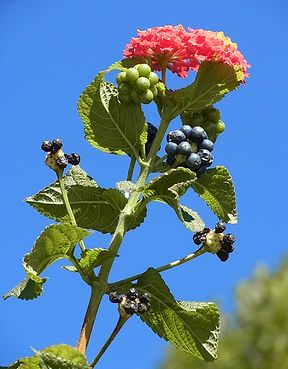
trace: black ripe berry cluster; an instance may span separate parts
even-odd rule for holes
[[[205,228],[201,231],[194,234],[193,239],[194,243],[198,245],[206,244],[210,250],[216,254],[220,260],[224,262],[229,259],[229,254],[235,250],[233,245],[236,240],[235,236],[231,233],[224,234],[226,227],[224,223],[220,222],[216,224],[215,229]]]
[[[223,132],[225,128],[225,124],[221,121],[221,114],[219,110],[211,106],[199,112],[191,112],[185,111],[181,115],[181,117],[183,124],[192,126],[192,127],[196,126],[200,126],[204,128],[211,141],[215,142],[219,134]]]
[[[213,149],[213,142],[209,139],[205,130],[199,126],[192,127],[189,125],[184,125],[179,129],[174,131],[170,131],[167,136],[167,144],[165,148],[167,155],[167,164],[171,166],[177,163],[194,171],[200,176],[204,174],[206,170],[213,162],[213,157],[211,153]]]
[[[77,153],[65,154],[61,149],[63,145],[62,141],[60,139],[56,139],[52,141],[46,140],[42,142],[41,147],[42,150],[48,153],[46,160],[47,165],[53,170],[58,169],[54,167],[56,166],[61,169],[64,169],[68,164],[77,165],[80,163],[80,157]]]
[[[124,312],[124,314],[131,315],[135,314],[137,315],[141,315],[148,311],[150,307],[150,302],[151,298],[150,294],[146,293],[139,293],[135,288],[131,288],[127,294],[123,294],[116,292],[112,292],[109,294],[109,298],[112,303],[118,303],[120,314]]]
[[[119,73],[116,78],[116,81],[118,85],[119,100],[124,103],[131,103],[129,102],[149,104],[158,94],[157,84],[159,81],[157,74],[153,72],[148,64],[138,64],[133,67]]]

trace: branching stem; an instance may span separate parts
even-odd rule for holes
[[[208,251],[207,250],[205,246],[201,246],[200,248],[193,253],[191,253],[177,260],[154,269],[160,273],[164,271],[168,270],[181,265],[192,260],[201,255]],[[109,284],[109,289],[112,290],[117,286],[134,281],[139,279],[143,273],[139,273],[139,274],[134,275],[125,279],[120,280],[116,282]]]
[[[119,316],[119,319],[116,325],[116,326],[108,339],[92,362],[90,363],[91,368],[94,368],[97,363],[115,338],[130,316],[125,317]]]

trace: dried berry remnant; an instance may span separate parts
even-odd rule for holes
[[[48,153],[46,157],[45,162],[50,168],[56,172],[63,171],[68,164],[68,163],[74,165],[78,165],[80,161],[80,157],[77,153],[65,154],[62,150],[63,142],[59,139],[55,139],[52,141],[46,140],[42,142],[41,147],[42,150]]]
[[[109,294],[109,298],[112,303],[118,303],[118,308],[121,315],[133,315],[134,313],[137,315],[141,315],[148,311],[150,307],[151,296],[147,293],[141,293],[133,287],[129,289],[127,293],[112,292]]]
[[[205,228],[201,231],[194,234],[193,236],[193,240],[196,245],[205,245],[208,251],[217,255],[221,261],[225,261],[229,258],[229,254],[233,252],[234,248],[233,244],[236,240],[235,236],[230,233],[224,234],[226,227],[224,223],[218,222],[214,229]]]

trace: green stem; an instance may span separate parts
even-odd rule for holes
[[[170,121],[162,118],[158,131],[151,148],[146,162],[142,165],[139,177],[136,183],[136,190],[131,195],[124,209],[121,211],[116,229],[113,235],[108,249],[115,255],[117,255],[126,231],[127,224],[127,218],[131,216],[138,201],[141,193],[140,189],[144,186],[150,172],[150,168],[156,154],[166,131]],[[91,297],[81,330],[78,346],[79,351],[85,354],[89,341],[98,309],[103,296],[108,290],[107,282],[114,261],[116,256],[103,263],[100,269],[97,282],[97,293],[95,292]]]
[[[145,144],[143,145],[141,145],[141,156],[143,160],[146,160],[146,151]]]
[[[62,172],[57,172],[58,181],[59,181],[60,188],[65,206],[71,222],[71,224],[77,226],[77,223],[72,210],[68,197],[67,191],[65,187],[63,176],[63,172],[61,171]],[[85,246],[83,241],[80,241],[79,244],[82,252],[83,251],[85,250]]]
[[[136,162],[136,161],[135,157],[131,157],[130,162],[130,163],[127,176],[127,181],[132,181],[133,174]]]
[[[193,253],[191,253],[182,258],[159,267],[154,269],[160,273],[164,271],[168,270],[181,265],[196,258],[197,257],[207,252],[207,250],[205,246],[201,246],[200,248]],[[131,277],[124,279],[118,281],[110,284],[109,287],[110,290],[114,290],[112,289],[122,284],[131,282],[137,280],[141,277],[143,273],[139,273],[139,274],[131,276]]]
[[[120,316],[116,326],[108,339],[99,352],[93,361],[91,362],[90,367],[93,368],[94,368],[97,363],[115,338],[130,316],[125,317],[121,317],[121,314]]]

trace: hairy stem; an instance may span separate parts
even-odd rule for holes
[[[60,188],[65,206],[71,222],[71,224],[77,226],[77,223],[72,210],[68,197],[67,191],[65,187],[63,176],[63,172],[61,171],[62,172],[57,172],[57,175],[59,183]],[[83,251],[85,250],[85,246],[83,240],[79,242],[79,244],[82,252]]]
[[[145,165],[141,166],[141,169],[139,177],[136,183],[136,190],[131,195],[125,207],[121,212],[116,229],[113,235],[108,249],[115,255],[117,255],[127,228],[127,219],[132,215],[141,193],[141,189],[144,185],[150,172],[151,165],[157,152],[168,126],[170,121],[162,118],[158,131],[151,148]],[[78,346],[79,351],[85,354],[89,341],[99,306],[103,296],[108,290],[107,281],[115,258],[112,258],[103,263],[100,269],[97,282],[97,293],[93,293],[93,289],[88,307],[81,330]]]
[[[208,251],[207,250],[205,246],[201,246],[200,248],[193,253],[191,253],[177,260],[154,269],[160,273],[164,271],[168,270],[181,265],[192,260],[201,255]],[[109,284],[109,289],[112,290],[113,288],[122,284],[131,282],[139,279],[143,273],[139,273],[139,274],[134,275],[125,279],[120,280],[116,282]]]
[[[92,369],[93,368],[94,368],[97,363],[115,338],[130,316],[125,317],[119,316],[119,319],[116,325],[116,326],[108,339],[90,365]]]

